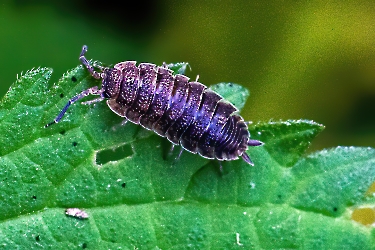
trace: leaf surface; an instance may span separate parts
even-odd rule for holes
[[[375,178],[375,150],[371,148],[337,147],[307,155],[303,154],[313,138],[323,129],[322,125],[307,120],[293,120],[274,122],[262,122],[250,126],[251,138],[263,141],[265,146],[249,148],[248,152],[256,166],[251,167],[241,160],[219,163],[184,151],[177,161],[178,150],[170,151],[170,142],[132,123],[121,125],[122,119],[109,110],[105,102],[87,106],[75,102],[59,123],[46,128],[44,126],[53,120],[69,99],[83,90],[101,83],[90,76],[81,65],[65,74],[58,83],[53,85],[48,82],[52,72],[50,68],[41,68],[27,72],[16,81],[0,103],[0,127],[1,131],[0,158],[0,245],[6,248],[52,248],[61,249],[80,248],[95,249],[114,248],[171,249],[239,248],[374,249],[374,231],[372,226],[364,226],[350,219],[351,212],[358,206],[374,206],[374,200],[367,192]],[[65,215],[65,208],[82,208],[90,218],[81,219]],[[225,91],[220,93],[230,99],[237,93],[221,84]]]

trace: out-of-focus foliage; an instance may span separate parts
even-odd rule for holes
[[[135,1],[132,9],[125,10],[112,4],[96,4],[90,1],[5,0],[0,6],[0,69],[1,95],[5,94],[16,74],[38,65],[52,67],[55,71],[51,82],[55,82],[66,69],[75,67],[78,63],[78,55],[83,44],[87,44],[90,49],[90,57],[111,65],[126,60],[133,60],[157,63],[183,61],[189,62],[193,70],[187,72],[193,79],[197,74],[206,86],[219,82],[236,82],[251,89],[251,96],[242,114],[247,120],[262,121],[305,118],[315,120],[326,125],[326,129],[313,144],[314,149],[339,145],[375,146],[375,104],[375,21],[375,4],[374,0],[354,1],[233,1]]]

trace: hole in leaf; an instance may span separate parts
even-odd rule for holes
[[[104,150],[97,152],[96,157],[96,164],[101,165],[105,164],[111,161],[114,162],[128,157],[133,155],[134,153],[129,143],[124,145],[113,149],[110,149]]]
[[[375,223],[375,212],[373,208],[358,208],[353,211],[351,218],[353,220],[364,225],[370,225],[374,223]]]
[[[74,82],[78,81],[76,80],[78,79],[74,76],[70,79]]]
[[[34,194],[32,197],[35,201],[37,198]]]
[[[121,185],[124,189],[126,187],[126,183],[122,183],[122,185]]]
[[[374,196],[373,195],[375,192],[375,182],[373,182],[367,191],[366,194],[370,196]]]
[[[36,242],[37,241],[40,241],[40,235],[39,235],[35,237]]]
[[[62,92],[60,95],[60,98],[63,98],[64,96],[64,94]]]
[[[78,143],[77,142],[73,142],[72,144],[74,147],[78,145]]]
[[[82,249],[86,249],[87,247],[87,243],[83,243],[82,245]]]

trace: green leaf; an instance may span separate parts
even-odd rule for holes
[[[234,83],[225,83],[223,82],[210,86],[210,89],[218,93],[222,96],[228,101],[232,103],[235,107],[236,106],[239,111],[241,111],[245,104],[250,94],[248,90],[242,86]]]
[[[311,140],[317,136],[324,128],[324,126],[315,122],[306,120],[289,120],[284,122],[283,121],[275,122],[271,121],[267,123],[260,123],[254,126],[254,136],[259,135],[262,139],[268,143],[264,146],[272,158],[282,166],[293,166],[300,158],[310,144]]]
[[[371,148],[339,147],[322,151],[311,155],[297,163],[291,171],[296,178],[295,192],[290,198],[290,202],[292,206],[309,211],[316,211],[334,217],[339,216],[346,212],[347,206],[352,206],[356,204],[360,204],[364,199],[363,194],[370,186],[374,182],[375,170],[375,150]],[[316,197],[313,202],[307,202],[312,194]]]
[[[92,78],[81,65],[65,74],[56,85],[48,83],[52,72],[50,68],[41,68],[27,72],[16,81],[0,103],[0,127],[1,131],[0,158],[0,245],[8,249],[20,248],[24,249],[39,248],[68,249],[80,248],[95,249],[133,248],[152,249],[208,249],[254,248],[349,249],[374,249],[374,234],[373,226],[365,226],[354,221],[350,217],[353,210],[364,206],[375,207],[374,197],[367,191],[375,179],[375,150],[371,148],[337,147],[305,156],[304,152],[313,138],[324,128],[320,124],[305,120],[258,123],[250,126],[251,138],[263,141],[265,146],[249,148],[248,153],[254,162],[254,168],[240,160],[218,163],[184,151],[178,160],[179,149],[170,153],[170,142],[132,123],[121,125],[122,119],[114,114],[104,102],[89,105],[73,104],[59,123],[46,128],[44,126],[53,120],[70,98],[83,90],[102,83]],[[65,215],[65,209],[76,207],[84,211],[90,216],[83,219]],[[222,85],[222,89],[230,96],[232,90]]]
[[[184,75],[186,71],[187,67],[189,67],[190,69],[190,67],[189,63],[185,62],[179,62],[177,63],[171,63],[167,65],[168,68],[172,70],[175,74],[180,74]]]

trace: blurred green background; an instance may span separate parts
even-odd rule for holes
[[[242,113],[245,120],[260,121],[295,119],[312,119],[327,126],[324,131],[314,142],[310,150],[314,150],[340,145],[375,146],[375,1],[213,1],[134,1],[126,7],[107,1],[100,4],[82,0],[44,1],[2,0],[0,7],[0,72],[0,93],[2,97],[18,74],[34,67],[45,66],[54,68],[53,81],[57,81],[63,73],[79,64],[78,57],[83,43],[89,46],[87,57],[109,64],[127,60],[136,60],[140,62],[152,62],[157,64],[183,61],[191,63],[192,71],[187,73],[192,78],[199,74],[201,83],[209,85],[224,81],[238,83],[250,89],[251,96]]]

